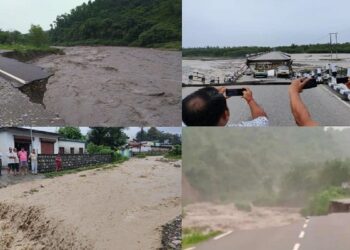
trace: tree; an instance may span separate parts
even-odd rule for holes
[[[40,25],[31,25],[31,27],[29,31],[29,43],[37,47],[41,47],[49,44],[49,40],[48,36],[41,27]]]
[[[113,149],[119,148],[118,147],[126,144],[127,142],[128,137],[127,136],[124,132],[124,128],[113,128],[97,127],[93,127],[89,133],[88,136],[88,142],[97,145],[101,145],[110,147]]]
[[[84,137],[81,132],[80,129],[81,128],[73,127],[61,127],[58,132],[60,135],[61,136],[67,139],[80,140],[84,139]]]

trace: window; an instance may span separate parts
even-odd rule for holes
[[[74,147],[71,147],[70,149],[70,153],[73,154],[74,154]]]
[[[65,150],[64,147],[59,147],[59,154],[65,154]]]
[[[79,148],[79,154],[83,154],[84,153],[84,149],[83,148]]]

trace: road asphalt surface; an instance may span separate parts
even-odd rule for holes
[[[8,58],[5,58],[0,56],[0,75],[11,79],[22,84],[26,84],[37,80],[45,79],[51,76],[52,75],[45,71],[41,68],[37,66],[32,65],[20,62],[16,60]]]
[[[349,225],[350,221],[350,213],[340,213],[326,216],[312,217],[303,221],[286,226],[266,229],[243,231],[228,233],[220,235],[215,238],[189,249],[196,250],[210,250],[214,249],[223,250],[349,250],[350,242],[350,236],[349,238],[350,229]]]
[[[350,102],[341,100],[334,92],[324,85],[321,85],[316,88],[305,90],[301,95],[304,102],[308,108],[312,118],[322,126],[348,126],[350,123]],[[296,126],[295,122],[291,113],[290,104],[288,93],[288,85],[269,86],[269,85],[260,86],[253,85],[248,87],[252,89],[254,98],[264,109],[268,116],[270,121],[270,126]],[[241,121],[246,121],[251,119],[249,107],[241,97],[231,97],[228,101],[231,116],[229,123],[238,123]],[[200,88],[192,87],[185,87],[183,90],[183,98]],[[245,86],[240,86],[238,87],[228,87],[231,88],[240,88]]]

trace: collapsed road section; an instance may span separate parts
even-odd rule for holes
[[[45,95],[47,81],[53,74],[47,72],[43,69],[39,67],[32,65],[20,62],[14,59],[6,58],[0,56],[0,76],[10,80],[11,84],[29,97],[31,102],[38,103],[43,105],[44,93]]]

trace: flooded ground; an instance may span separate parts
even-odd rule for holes
[[[125,126],[140,125],[174,126],[181,123],[180,103],[181,95],[180,77],[181,71],[181,53],[179,52],[149,49],[118,47],[72,47],[64,49],[65,55],[52,55],[36,60],[34,64],[48,69],[56,74],[49,80],[44,100],[47,109],[60,115],[68,124],[83,125]]]
[[[287,208],[277,207],[273,208],[267,207],[252,207],[252,212],[241,211],[236,208],[234,204],[222,204],[222,205],[210,203],[194,203],[196,204],[191,204],[184,207],[184,211],[185,215],[183,219],[183,228],[196,228],[211,231],[220,231],[224,232],[230,230],[234,231],[258,229],[288,225],[293,223],[302,219],[298,208]]]
[[[116,167],[108,169],[98,169],[81,172],[52,179],[40,179],[9,186],[0,190],[0,210],[3,214],[0,218],[0,249],[116,249],[125,249],[146,250],[157,249],[161,247],[161,227],[181,214],[181,168],[174,166],[182,162],[169,162],[162,160],[158,157],[149,157],[144,159],[132,159]],[[51,246],[61,246],[56,248]]]
[[[209,59],[207,58],[202,60],[198,59],[191,60],[184,58],[183,61],[183,71],[182,82],[187,84],[188,80],[188,75],[192,74],[192,72],[199,72],[205,74],[208,80],[211,77],[220,77],[222,82],[224,77],[227,74],[231,74],[238,71],[242,65],[246,63],[246,58],[234,59]],[[329,54],[290,54],[293,61],[293,70],[308,69],[315,69],[319,67],[324,67],[330,63],[331,55]],[[338,60],[331,62],[340,67],[350,68],[350,54],[338,54]],[[335,59],[335,55],[333,55],[333,59]]]
[[[5,79],[0,78],[1,100],[0,124],[5,126],[27,124],[30,116],[32,125],[59,125],[63,124],[93,126],[130,126],[134,125],[165,126],[181,125],[181,86],[180,82],[181,68],[181,52],[150,49],[119,47],[97,47],[70,47],[64,48],[65,55],[51,55],[29,62],[46,69],[55,74],[48,82],[44,100],[44,106],[31,103],[28,97],[15,88]]]

